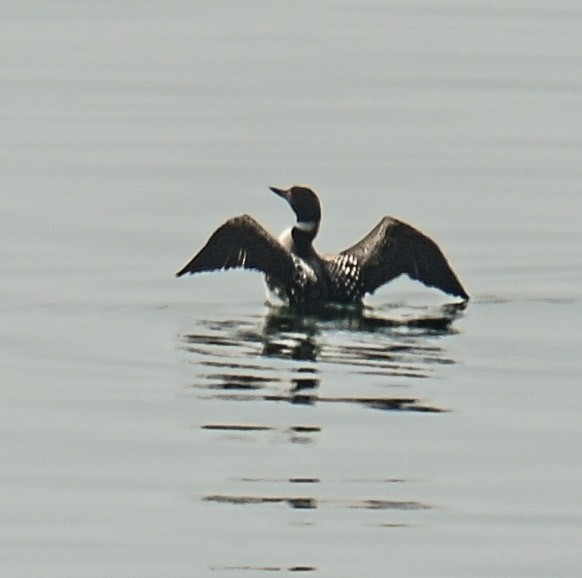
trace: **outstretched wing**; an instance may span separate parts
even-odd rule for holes
[[[234,268],[242,268],[261,271],[285,284],[292,279],[295,267],[291,253],[284,248],[279,242],[256,221],[248,215],[241,215],[228,220],[213,233],[206,244],[175,276],[179,277],[187,273],[193,274],[200,272]]]
[[[387,216],[365,237],[356,244],[341,253],[356,256],[361,267],[365,292],[371,293],[384,284],[404,273],[428,286],[435,287],[445,292],[468,300],[469,296],[438,246],[434,241],[413,227],[396,219]]]

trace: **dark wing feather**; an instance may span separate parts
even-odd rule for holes
[[[242,268],[261,271],[284,283],[291,281],[295,269],[295,265],[291,254],[268,232],[256,221],[248,215],[241,215],[228,220],[213,233],[206,244],[175,276],[179,277],[187,273],[191,274],[200,272],[234,268]]]
[[[404,274],[429,286],[435,287],[445,292],[469,300],[468,295],[440,249],[434,241],[410,225],[390,217],[384,217],[380,223],[365,237],[356,244],[341,253],[350,254],[357,258],[361,266],[365,291],[372,293],[379,287],[402,274]]]

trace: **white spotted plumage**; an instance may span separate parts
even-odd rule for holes
[[[306,262],[295,255],[291,255],[295,264],[295,269],[292,281],[286,286],[281,286],[268,277],[266,278],[268,291],[273,294],[277,299],[292,305],[307,305],[312,301],[317,291],[318,279],[316,273]]]
[[[322,295],[326,295],[326,300],[333,303],[354,304],[360,304],[364,293],[362,274],[357,258],[347,253],[333,257],[323,258],[321,262],[323,266],[318,273],[304,260],[294,255],[293,257],[296,267],[292,282],[284,287],[268,281],[269,290],[279,299],[292,305],[308,305],[319,301]]]
[[[334,301],[354,303],[359,303],[364,293],[362,274],[357,258],[349,254],[342,254],[326,261],[326,267],[330,282],[330,293]]]

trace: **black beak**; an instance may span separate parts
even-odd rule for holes
[[[275,187],[269,187],[271,191],[278,195],[279,196],[287,200],[289,199],[289,191],[287,190]]]

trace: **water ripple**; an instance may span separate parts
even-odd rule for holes
[[[181,336],[182,348],[195,367],[192,388],[200,398],[240,402],[285,402],[297,405],[348,404],[379,410],[439,413],[447,410],[413,396],[389,395],[378,389],[377,380],[390,379],[383,386],[401,387],[407,383],[395,381],[430,377],[437,367],[455,363],[442,345],[441,338],[455,333],[452,323],[462,312],[449,306],[432,311],[426,310],[410,310],[400,317],[382,316],[376,312],[332,311],[316,317],[297,316],[285,309],[271,309],[266,317],[242,316],[237,319],[199,321],[194,329]],[[321,394],[322,380],[337,379],[337,374],[343,375],[341,388],[348,388],[348,393],[339,395]],[[353,378],[347,387],[344,379],[350,374]]]

